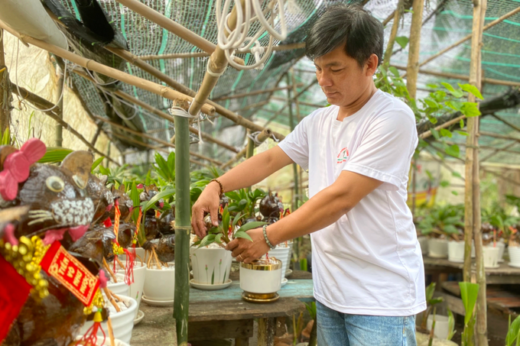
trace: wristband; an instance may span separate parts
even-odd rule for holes
[[[264,225],[263,228],[263,233],[266,244],[268,245],[271,250],[272,250],[276,248],[276,246],[273,246],[269,240],[267,236],[266,230],[267,226],[268,225]]]
[[[211,183],[212,182],[217,182],[220,188],[219,197],[219,199],[220,197],[221,199],[224,194],[224,192],[222,184],[218,179],[213,179],[209,182]]]

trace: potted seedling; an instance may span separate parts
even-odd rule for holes
[[[509,253],[510,261],[509,265],[513,267],[520,267],[520,236],[518,230],[520,226],[520,225],[515,225],[517,226],[511,228],[511,233],[509,237],[508,248]]]
[[[155,250],[155,246],[150,246],[147,252],[147,269],[146,269],[142,300],[151,305],[160,306],[171,306],[174,298],[175,270],[174,263],[172,262],[165,263],[160,260]]]
[[[221,221],[217,227],[209,227],[208,235],[201,240],[197,241],[192,245],[190,253],[193,271],[193,278],[190,282],[195,288],[212,290],[225,288],[231,284],[229,277],[232,259],[231,252],[225,249],[225,244],[229,243],[232,239],[238,238],[251,239],[246,232],[251,229],[258,228],[266,223],[260,222],[250,222],[240,227],[241,221],[246,216],[240,212],[232,218],[227,206],[221,210]]]
[[[435,288],[436,284],[432,282],[426,289],[426,295],[427,309],[421,314],[420,321],[420,329],[424,330],[433,331],[433,333],[437,338],[446,340],[450,334],[454,334],[449,330],[452,330],[454,325],[453,320],[453,315],[447,316],[436,314],[436,306],[444,301],[442,297],[438,298],[434,297]]]
[[[434,209],[430,214],[426,215],[420,223],[420,227],[423,234],[429,237],[428,245],[430,257],[439,258],[444,258],[448,257],[448,241],[451,237],[460,234],[459,229],[464,227],[464,226],[460,212],[460,208],[453,206],[446,206]]]

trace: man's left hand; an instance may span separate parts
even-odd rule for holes
[[[269,247],[266,243],[263,234],[262,228],[258,228],[248,231],[247,233],[252,239],[252,241],[247,240],[242,238],[237,238],[231,241],[226,247],[226,249],[232,251],[232,256],[236,258],[237,261],[246,263],[250,263],[255,260],[258,259],[269,251]]]

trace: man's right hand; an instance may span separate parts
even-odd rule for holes
[[[191,222],[192,228],[200,239],[203,239],[206,235],[207,229],[204,220],[204,215],[206,212],[210,212],[211,221],[214,226],[218,226],[218,210],[220,202],[220,185],[216,182],[211,182],[205,188],[192,208],[192,217]]]

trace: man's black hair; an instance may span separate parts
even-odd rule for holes
[[[307,35],[306,44],[306,55],[312,60],[320,57],[330,52],[339,46],[346,43],[345,50],[347,55],[357,60],[360,67],[363,67],[368,58],[373,54],[377,54],[379,65],[382,61],[384,34],[384,28],[382,24],[368,12],[361,7],[356,5],[349,5],[339,4],[328,7],[318,20],[314,24]]]

